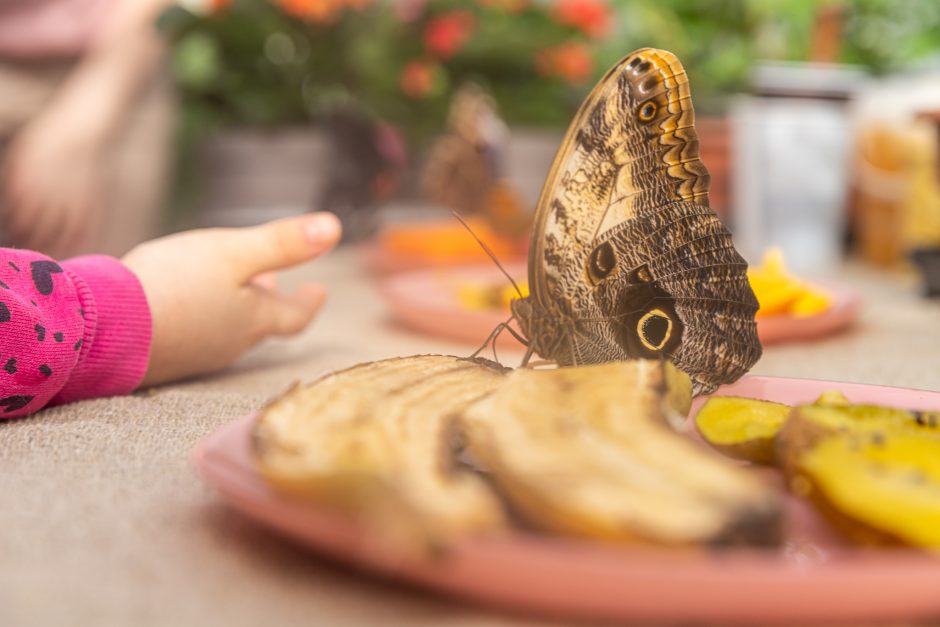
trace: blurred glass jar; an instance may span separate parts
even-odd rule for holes
[[[853,109],[854,150],[852,178],[853,188],[853,231],[858,250],[864,259],[884,266],[902,262],[912,251],[940,246],[940,161],[937,130],[932,122],[919,116],[920,112],[940,108],[940,75],[924,73],[899,76],[879,82],[861,94]]]
[[[773,64],[760,64],[754,72],[755,95],[737,98],[732,108],[734,181],[733,192],[733,228],[737,245],[747,259],[755,263],[762,251],[773,245],[780,246],[794,271],[808,273],[837,264],[842,258],[849,184],[850,131],[847,103],[865,81],[864,73],[853,67],[822,64]]]

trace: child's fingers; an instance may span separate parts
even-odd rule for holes
[[[326,252],[336,244],[341,234],[341,226],[339,220],[331,213],[322,212],[314,214],[289,218],[272,222],[256,227],[233,231],[228,249],[231,253],[231,257],[238,266],[240,278],[246,280],[264,272],[287,268],[309,260]]]
[[[277,274],[274,272],[264,272],[251,278],[251,284],[269,291],[274,292],[277,290],[278,282]]]
[[[322,285],[311,284],[302,285],[294,294],[263,294],[262,314],[265,319],[264,327],[269,335],[293,335],[305,329],[316,315],[326,298],[326,292]]]

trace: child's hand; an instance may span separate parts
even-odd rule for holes
[[[274,285],[272,271],[287,268],[312,259],[332,248],[339,239],[341,228],[338,219],[328,212],[282,220],[247,229],[210,229],[185,232],[144,243],[127,254],[123,261],[138,277],[146,294],[153,318],[153,339],[150,363],[142,385],[152,385],[221,368],[235,360],[242,352],[270,335],[290,335],[302,331],[314,317],[325,298],[324,287],[308,283],[291,295],[279,293]]]

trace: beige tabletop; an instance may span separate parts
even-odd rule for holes
[[[330,285],[331,299],[318,321],[299,338],[267,342],[222,374],[119,398],[90,401],[47,410],[34,417],[0,424],[0,624],[4,627],[85,625],[270,626],[317,625],[521,626],[541,623],[482,610],[367,577],[327,563],[235,514],[194,472],[188,459],[195,443],[234,418],[256,409],[295,380],[310,380],[328,370],[375,358],[432,352],[466,355],[473,349],[425,337],[395,326],[353,250],[341,250],[287,278],[314,278]],[[914,280],[860,268],[836,270],[832,278],[861,292],[866,302],[856,330],[824,341],[767,348],[754,373],[884,384],[940,390],[940,303],[923,300]]]

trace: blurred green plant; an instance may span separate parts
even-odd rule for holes
[[[492,91],[510,124],[563,127],[594,78],[628,51],[645,45],[670,49],[680,57],[689,72],[700,110],[721,111],[729,94],[747,89],[751,66],[758,59],[805,60],[810,56],[816,22],[823,9],[840,10],[839,60],[882,72],[901,68],[940,51],[940,3],[935,0],[712,0],[708,2],[673,0],[205,0],[194,10],[190,0],[164,13],[160,25],[173,44],[173,64],[192,131],[231,125],[271,126],[313,121],[337,102],[352,99],[376,115],[399,126],[413,139],[423,138],[440,129],[452,91],[467,79],[477,81]]]
[[[173,68],[180,87],[186,115],[194,128],[209,130],[228,125],[271,126],[314,121],[338,102],[354,100],[377,116],[398,125],[410,137],[420,140],[441,127],[452,90],[466,80],[479,81],[495,94],[510,122],[539,125],[562,124],[578,93],[595,74],[590,44],[605,33],[610,15],[605,0],[565,0],[549,3],[520,0],[442,0],[383,2],[328,0],[234,0],[195,10],[179,4],[162,15],[160,26],[172,42]]]
[[[748,90],[753,64],[760,60],[810,61],[817,21],[824,10],[838,11],[841,28],[836,33],[837,62],[861,65],[876,74],[906,69],[916,62],[935,57],[940,53],[940,3],[935,0],[711,0],[707,2],[691,2],[687,0],[616,0],[612,3],[616,27],[612,36],[597,51],[598,67],[610,66],[630,49],[641,46],[666,48],[678,55],[690,76],[697,108],[707,113],[722,112],[727,104],[729,95]]]
[[[464,81],[473,80],[494,94],[502,114],[511,125],[563,128],[596,78],[631,49],[649,46],[675,51],[690,75],[697,111],[707,114],[722,113],[732,94],[747,90],[753,64],[760,60],[808,60],[814,55],[822,14],[836,12],[834,60],[861,65],[876,73],[907,68],[917,62],[936,57],[940,48],[940,0],[528,0],[181,0],[161,16],[159,25],[172,47],[172,64],[182,100],[178,194],[183,206],[198,187],[197,145],[208,135],[227,127],[269,127],[315,123],[339,103],[355,102],[357,108],[400,128],[416,150],[442,128],[451,95]]]

